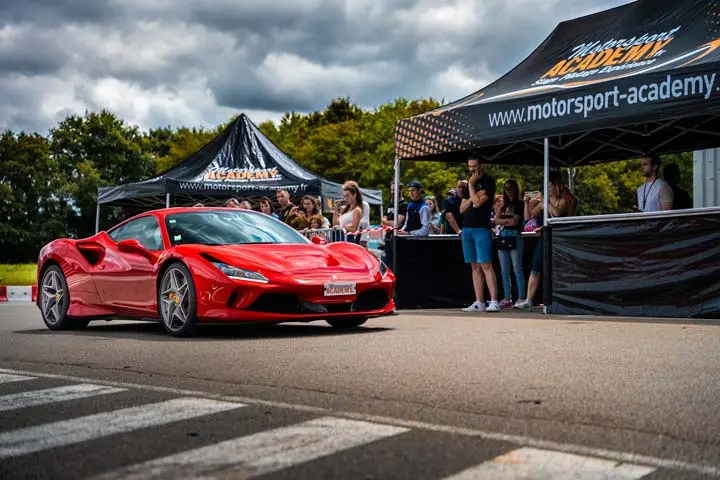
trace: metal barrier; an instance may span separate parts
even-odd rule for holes
[[[392,228],[382,227],[377,227],[349,233],[345,229],[338,227],[333,228],[321,229],[308,229],[298,231],[309,239],[318,236],[325,239],[327,243],[340,242],[360,243],[362,239],[362,235],[367,235],[365,241],[370,239],[377,240],[382,240],[385,236],[386,230],[393,230]]]
[[[350,241],[349,237],[355,237],[351,235],[348,235],[344,229],[338,228],[329,228],[325,229],[309,229],[298,231],[309,239],[311,239],[318,236],[326,240],[327,243],[340,242]]]

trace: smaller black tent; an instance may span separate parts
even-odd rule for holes
[[[342,185],[329,181],[302,168],[272,143],[245,114],[241,114],[216,137],[199,150],[177,165],[153,178],[135,183],[112,187],[100,187],[98,193],[98,204],[119,206],[140,205],[149,207],[169,205],[171,195],[175,204],[190,204],[199,199],[234,196],[274,196],[279,189],[287,189],[292,196],[311,195],[322,196],[326,207],[329,199],[343,198]],[[362,189],[364,199],[371,205],[382,205],[382,193],[378,190]]]

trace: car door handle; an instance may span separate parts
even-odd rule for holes
[[[99,265],[95,268],[98,270],[104,270],[104,265]]]

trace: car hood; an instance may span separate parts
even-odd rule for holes
[[[228,264],[242,268],[248,268],[261,272],[269,271],[288,274],[305,276],[328,271],[353,274],[369,273],[375,265],[369,253],[353,245],[331,245],[324,246],[301,244],[258,244],[254,245],[211,246],[198,248],[198,253],[204,253]]]

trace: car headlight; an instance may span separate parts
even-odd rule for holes
[[[385,263],[382,261],[380,261],[380,272],[383,278],[384,278],[389,270]]]
[[[219,262],[211,262],[213,265],[230,278],[261,283],[267,283],[270,281],[261,274],[253,271],[243,269]]]

